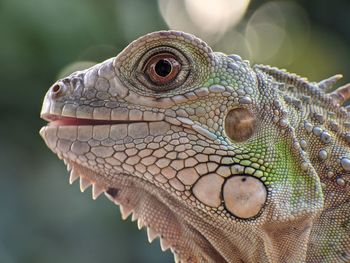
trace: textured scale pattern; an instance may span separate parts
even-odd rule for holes
[[[350,171],[350,120],[347,108],[341,105],[350,97],[350,84],[331,92],[340,75],[315,83],[283,70],[263,65],[253,65],[237,56],[214,52],[207,44],[192,35],[176,31],[162,31],[146,35],[134,41],[117,56],[86,70],[76,72],[56,82],[46,94],[40,116],[50,123],[39,131],[48,146],[71,169],[70,184],[79,178],[81,192],[91,186],[94,200],[102,193],[119,206],[124,219],[131,215],[140,228],[146,227],[150,243],[159,236],[162,250],[171,249],[177,262],[350,262],[350,209],[349,205]],[[151,67],[162,68],[161,75],[151,75],[158,72]]]

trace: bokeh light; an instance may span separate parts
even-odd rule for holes
[[[243,17],[249,5],[250,0],[218,0],[214,1],[210,0],[180,0],[176,1],[168,0],[158,0],[160,12],[170,29],[180,30],[198,35],[204,39],[209,43],[215,43],[230,28],[238,24]]]
[[[255,11],[248,21],[245,30],[245,34],[247,41],[250,45],[252,53],[250,58],[261,63],[266,63],[277,60],[283,53],[284,65],[290,64],[293,56],[287,55],[296,50],[301,53],[303,50],[309,39],[309,21],[303,9],[298,4],[291,2],[285,1],[283,2],[269,2],[263,5]],[[302,44],[298,43],[298,39],[303,39]],[[299,32],[299,35],[294,35],[295,32]],[[297,29],[293,31],[293,27],[297,27]]]
[[[191,20],[199,29],[212,34],[216,34],[219,30],[222,33],[226,32],[228,28],[233,26],[237,24],[241,20],[245,13],[249,4],[250,0],[189,0],[185,0],[185,6]]]

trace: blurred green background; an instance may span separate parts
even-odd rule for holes
[[[239,54],[255,63],[263,63],[285,68],[316,81],[337,73],[343,74],[344,78],[340,84],[350,81],[350,0],[271,1],[245,0],[161,0],[157,1],[131,0],[120,1],[110,0],[0,0],[0,204],[0,263],[29,262],[37,263],[44,262],[85,262],[172,262],[172,255],[168,252],[162,254],[158,240],[149,245],[145,231],[139,231],[136,225],[129,220],[122,222],[118,208],[104,198],[92,202],[90,190],[81,195],[77,183],[70,187],[68,183],[68,175],[63,164],[47,149],[37,132],[44,123],[39,117],[42,99],[46,91],[59,75],[81,66],[104,60],[117,54],[131,41],[148,32],[171,28],[195,33],[213,46],[216,51]]]

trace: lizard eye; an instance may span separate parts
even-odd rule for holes
[[[145,88],[161,95],[162,93],[181,87],[190,86],[194,78],[193,73],[191,74],[193,67],[190,59],[180,50],[167,46],[161,46],[148,50],[138,61],[137,59],[136,69],[131,72],[135,78],[141,85],[136,85],[141,88]],[[183,84],[187,82],[187,86]]]
[[[179,73],[181,69],[181,64],[179,63],[174,55],[166,53],[162,54],[159,54],[155,55],[149,59],[146,65],[145,71],[149,78],[154,84],[161,85],[167,84],[174,80],[177,76]]]

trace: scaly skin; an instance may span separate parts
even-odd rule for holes
[[[349,152],[350,122],[346,109],[340,105],[349,97],[350,86],[344,86],[331,93],[326,93],[341,76],[337,75],[318,83],[312,83],[296,75],[268,66],[256,65],[252,67],[238,56],[214,52],[201,40],[191,35],[174,31],[163,31],[149,34],[133,42],[116,57],[83,71],[76,72],[56,82],[45,95],[41,116],[51,123],[40,131],[47,145],[71,170],[71,182],[80,177],[81,191],[93,185],[93,198],[104,192],[109,199],[119,205],[124,219],[131,214],[140,227],[146,226],[150,241],[160,235],[162,249],[171,248],[176,262],[350,262],[350,214],[349,191],[350,156]]]

